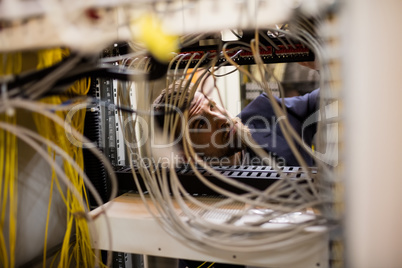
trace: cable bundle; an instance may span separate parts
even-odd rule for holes
[[[0,233],[0,263],[4,265],[3,267],[14,267],[15,263],[15,256],[17,232],[17,220],[18,186],[17,180],[18,174],[18,150],[16,137],[11,133],[0,129],[0,143],[5,145],[0,147],[0,174],[1,178],[0,185],[0,205],[1,209],[0,220],[0,227],[2,231]],[[0,121],[11,125],[16,125],[16,117],[3,114],[0,117]],[[8,226],[5,224],[8,217]],[[6,243],[8,240],[8,246]]]
[[[65,194],[58,185],[59,192],[62,196],[67,208],[67,228],[60,253],[60,264],[64,267],[69,267],[71,264],[71,252],[76,261],[86,267],[94,267],[94,258],[89,257],[93,254],[90,244],[90,235],[86,220],[80,216],[76,216],[86,212],[74,195],[69,191]],[[55,143],[71,157],[78,165],[82,171],[83,168],[82,148],[70,143],[66,137],[65,133],[65,129],[53,123],[51,119],[39,114],[34,114],[34,118],[39,134],[45,138]],[[68,161],[65,160],[63,164],[64,168],[64,172],[76,189],[80,196],[83,196],[88,208],[88,202],[82,178]],[[48,67],[60,60],[62,55],[61,51],[45,51],[39,54],[39,59],[38,68]],[[77,113],[71,123],[72,127],[81,133],[83,132],[83,124],[85,117],[85,109],[80,109]],[[80,80],[70,88],[70,92],[77,95],[86,95],[88,88],[87,84],[90,84],[85,80]],[[48,224],[50,215],[49,213],[52,202],[52,198],[53,187],[55,183],[59,185],[58,177],[53,170],[51,182],[47,222]],[[61,105],[67,98],[63,99],[57,96],[52,96],[41,101],[56,106]],[[56,115],[62,118],[66,118],[67,111],[55,111]],[[46,229],[43,260],[46,264],[46,251],[47,231]],[[49,155],[54,158],[56,154],[51,147],[48,147]],[[75,233],[75,240],[71,249],[70,248],[71,235]],[[86,256],[81,260],[81,256]]]
[[[331,183],[324,183],[334,173],[315,151],[305,147],[302,140],[293,129],[287,120],[280,120],[279,124],[293,152],[308,177],[299,183],[291,179],[275,163],[271,163],[283,179],[268,189],[257,190],[238,182],[233,181],[215,171],[197,155],[192,147],[187,124],[189,116],[185,108],[182,115],[165,109],[164,128],[159,130],[155,125],[150,105],[152,101],[153,84],[143,79],[134,83],[120,83],[117,90],[118,106],[132,109],[131,90],[136,89],[137,108],[135,113],[128,114],[119,109],[120,126],[124,126],[125,141],[131,165],[148,160],[149,166],[139,166],[140,177],[133,171],[133,177],[140,190],[140,180],[145,181],[145,189],[140,193],[143,198],[150,197],[158,211],[154,216],[167,232],[193,246],[206,249],[215,248],[239,252],[274,250],[293,250],[309,241],[313,241],[323,232],[315,232],[313,227],[327,227],[332,215],[322,213],[323,206],[333,203],[333,197],[321,194],[331,192]],[[89,141],[82,136],[85,112],[86,102],[78,98],[72,101],[72,97],[85,96],[90,82],[86,79],[81,79],[73,85],[65,96],[50,97],[40,103],[36,101],[49,93],[57,95],[58,91],[52,91],[54,84],[61,88],[79,74],[93,70],[87,66],[79,65],[82,57],[73,55],[64,62],[54,66],[70,53],[62,49],[40,51],[38,69],[55,66],[39,78],[28,77],[24,92],[15,80],[9,93],[3,82],[0,103],[0,112],[3,118],[0,123],[0,163],[0,175],[4,174],[0,183],[0,225],[3,231],[0,235],[0,262],[6,267],[15,265],[15,258],[17,186],[16,182],[17,174],[17,138],[31,146],[53,169],[49,198],[47,225],[49,221],[53,187],[57,187],[67,209],[67,228],[61,248],[53,262],[62,267],[69,267],[74,262],[81,267],[101,266],[99,256],[92,250],[91,239],[94,235],[88,211],[87,189],[91,191],[99,206],[103,202],[83,171],[82,144],[90,144],[91,152],[103,161],[112,181],[111,198],[117,194],[113,169],[103,155],[92,147]],[[229,64],[234,66],[264,90],[269,98],[278,117],[286,117],[285,105],[276,103],[267,82],[262,79],[269,71],[263,63],[260,53],[260,37],[264,38],[277,50],[277,45],[270,40],[273,35],[286,47],[292,47],[292,38],[299,40],[314,50],[321,64],[321,100],[321,112],[328,100],[334,95],[326,83],[330,74],[326,65],[326,57],[322,45],[314,36],[316,26],[301,16],[288,27],[284,26],[270,29],[265,33],[256,29],[254,39],[249,43],[235,41],[218,48],[216,52],[202,55],[190,54],[176,55],[168,67],[166,87],[181,91],[187,91],[190,100],[208,76],[214,79],[213,89],[220,93],[215,81],[219,77],[215,73],[220,67]],[[177,130],[183,135],[182,149],[183,158],[193,169],[198,179],[225,198],[206,203],[186,193],[175,173],[174,165],[178,163],[167,154],[179,151],[175,147],[159,150],[152,146],[148,138],[144,143],[142,139],[153,135],[163,144],[174,142]],[[122,63],[119,71],[129,71],[123,76],[136,75],[145,79],[144,72],[151,72],[151,59],[141,44],[129,43],[136,51],[130,55],[115,57],[101,60],[103,64],[118,61]],[[12,111],[18,108],[33,112],[38,129],[36,133],[17,125]],[[297,144],[315,159],[320,171],[329,177],[319,176],[319,184],[310,180],[310,170],[296,148]],[[200,166],[226,183],[243,190],[246,194],[236,195],[209,182],[198,170]],[[241,51],[250,52],[256,63],[258,76],[254,75],[234,61]],[[6,69],[2,74],[15,74],[21,71],[21,57],[17,54],[8,56],[3,62]],[[275,266],[296,260],[319,251],[317,246],[293,255],[292,260],[274,259],[269,265]],[[76,17],[63,21],[66,17],[58,17],[62,10],[58,8],[51,18],[56,23],[63,23],[72,31]],[[192,44],[203,38],[204,34],[182,36],[181,46]],[[165,105],[182,107],[186,103],[183,96],[170,99]],[[255,144],[246,128],[239,128],[245,141]],[[169,166],[162,167],[154,160],[166,156],[169,160]],[[223,215],[223,220],[216,221],[208,216],[215,213]],[[256,154],[267,159],[266,151],[256,148]],[[197,65],[190,70],[190,64],[196,56],[200,56]],[[43,259],[45,267],[47,257],[46,232]],[[179,70],[179,62],[189,62],[183,70]],[[62,168],[54,159],[59,156],[63,159]],[[324,127],[318,129],[321,137],[326,134]],[[173,200],[179,205],[181,213],[177,213]],[[227,115],[232,125],[238,120]],[[61,183],[68,187],[67,193],[62,190]],[[9,226],[7,231],[4,224],[8,216]],[[99,44],[109,38],[100,38]],[[77,65],[83,68],[76,72]],[[207,58],[209,63],[202,66]],[[326,117],[322,114],[322,124]]]
[[[0,128],[0,209],[0,265],[3,267],[15,267],[15,256],[17,233],[18,181],[17,183],[18,173],[18,153],[17,140],[15,135]],[[22,61],[20,52],[1,55],[1,63],[0,75],[9,75],[21,72]],[[16,118],[15,113],[8,108],[6,113],[0,114],[0,122],[12,125],[16,125]],[[7,94],[7,90],[2,83],[2,95]],[[4,98],[7,102],[7,97]]]
[[[157,130],[150,114],[144,114],[141,118],[148,122],[136,134],[125,139],[135,139],[131,144],[142,144],[139,148],[135,146],[127,147],[133,172],[133,177],[143,199],[150,198],[157,209],[157,213],[150,211],[162,227],[173,236],[197,248],[209,249],[216,248],[229,251],[242,252],[273,250],[300,250],[289,259],[272,259],[268,265],[283,265],[311,256],[321,250],[321,245],[317,243],[313,247],[303,248],[303,245],[327,234],[331,216],[321,213],[323,207],[333,203],[332,196],[323,195],[327,190],[325,184],[310,180],[311,176],[310,170],[296,147],[298,145],[314,158],[320,170],[332,175],[331,167],[313,150],[304,146],[302,139],[294,130],[287,119],[278,121],[289,145],[307,176],[299,182],[292,181],[274,162],[273,164],[282,179],[267,189],[259,190],[229,179],[215,171],[197,155],[192,146],[187,125],[188,119],[188,110],[184,109],[180,112],[166,109],[164,119],[164,129]],[[222,47],[222,54],[217,53],[207,66],[201,67],[202,57],[194,68],[189,70],[190,58],[184,70],[178,70],[179,63],[186,57],[195,57],[195,55],[178,54],[170,63],[167,75],[166,87],[173,91],[187,92],[187,94],[177,94],[164,103],[165,107],[182,107],[186,105],[186,98],[192,99],[199,85],[203,83],[205,77],[210,76],[216,81],[215,70],[228,63],[234,66],[264,90],[271,101],[277,117],[286,118],[287,114],[284,103],[278,104],[273,96],[268,83],[252,74],[235,62],[236,52],[243,50],[251,51],[257,66],[258,76],[262,78],[270,71],[264,64],[259,53],[259,38],[269,39],[270,35],[264,35],[257,28],[255,37],[250,44],[231,42]],[[225,198],[206,203],[186,193],[178,178],[174,168],[178,164],[170,155],[178,150],[173,146],[164,150],[158,150],[149,142],[143,142],[142,137],[151,134],[159,139],[159,143],[169,144],[173,142],[178,130],[183,136],[182,149],[185,161],[192,167],[198,179]],[[306,30],[307,26],[304,21],[295,21],[302,24],[303,31],[293,31],[287,27],[272,28],[269,33],[282,40],[282,44],[292,47],[291,38],[302,42],[316,51],[319,59],[325,62],[321,53],[323,49],[322,44],[313,37],[313,33]],[[246,194],[238,195],[212,184],[196,168],[201,167],[224,182],[247,192]],[[138,106],[144,109],[144,105],[150,103],[149,94],[145,94],[137,100]],[[218,221],[207,216],[216,213],[223,215],[224,220]],[[246,129],[238,129],[247,140],[253,142]],[[161,166],[156,159],[163,157],[169,160],[167,165]],[[268,155],[263,149],[256,149],[256,153],[263,158]],[[222,55],[226,60],[224,64],[215,65]],[[324,95],[330,90],[324,86],[320,88]],[[190,83],[197,72],[199,75],[194,84]],[[144,163],[148,165],[134,167],[134,163]],[[320,182],[331,178],[318,176]],[[138,114],[131,127],[135,130]],[[141,189],[141,179],[145,184],[145,188]],[[177,212],[176,204],[180,207],[181,214]],[[140,177],[134,172],[137,167]],[[204,58],[212,56],[205,53]],[[219,91],[215,83],[213,88]],[[229,121],[237,120],[228,117]],[[149,105],[145,109],[152,109]]]
[[[32,148],[52,169],[52,175],[49,179],[50,187],[48,209],[46,222],[42,261],[44,267],[50,266],[69,267],[74,264],[84,267],[104,266],[98,252],[93,250],[91,240],[97,234],[92,226],[92,217],[88,216],[88,210],[87,189],[91,192],[98,206],[102,205],[103,201],[83,170],[83,163],[82,146],[86,146],[95,156],[103,162],[111,180],[111,198],[115,197],[117,193],[116,179],[108,159],[87,139],[83,135],[84,121],[87,104],[84,98],[77,98],[77,96],[85,96],[89,87],[89,80],[81,79],[71,86],[67,94],[49,97],[38,102],[21,98],[17,96],[9,99],[7,90],[3,90],[0,102],[0,115],[6,119],[0,122],[0,139],[1,143],[0,160],[1,167],[4,167],[5,174],[0,182],[2,207],[7,209],[2,209],[2,232],[0,236],[2,267],[14,267],[15,261],[16,219],[17,186],[16,161],[16,149],[16,142],[17,138]],[[50,214],[55,186],[66,207],[66,228],[63,240],[55,255],[49,255],[47,246],[49,222],[52,215]],[[54,64],[70,53],[66,50],[60,49],[38,51],[38,68],[44,68]],[[16,124],[12,116],[15,110],[25,110],[32,113],[37,127],[37,132]],[[5,246],[6,234],[10,234],[9,244]],[[9,231],[4,226],[4,219],[9,221]],[[111,265],[110,251],[107,266]],[[43,79],[48,81],[53,77],[47,77]],[[55,159],[62,159],[62,164]],[[36,85],[43,83],[41,79]],[[50,265],[47,258],[51,258]],[[51,85],[55,80],[50,80]],[[102,213],[107,213],[103,208]],[[35,90],[34,95],[39,93]],[[52,78],[57,79],[58,75]]]

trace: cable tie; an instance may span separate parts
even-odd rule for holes
[[[86,215],[88,214],[82,211],[78,211],[71,213],[73,214],[75,218],[80,219],[84,219],[88,221],[89,219],[88,215]]]

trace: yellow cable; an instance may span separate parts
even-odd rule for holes
[[[1,148],[1,173],[3,181],[1,194],[2,194],[1,206],[2,210],[0,224],[2,230],[1,243],[2,247],[1,256],[1,260],[4,266],[14,267],[15,261],[16,230],[17,205],[16,178],[16,141],[15,136],[8,132],[6,134],[4,140],[4,132],[2,129],[2,144],[6,145]],[[6,210],[8,213],[9,224],[8,229],[8,247],[9,251],[7,253],[4,234],[7,233],[4,227],[6,214]],[[12,123],[15,123],[15,118],[10,118],[6,116],[5,121]],[[4,176],[2,175],[4,170]]]
[[[59,267],[70,264],[73,257],[76,263],[84,267],[93,266],[94,254],[90,241],[90,235],[87,223],[84,219],[77,219],[74,215],[75,212],[83,212],[83,209],[73,195],[68,191],[65,197],[64,201],[67,207],[67,229],[60,256]],[[74,147],[66,138],[64,129],[56,125],[50,120],[41,116],[36,115],[35,120],[36,124],[41,126],[38,131],[43,136],[55,142],[72,157],[74,158],[80,168],[83,169],[83,165],[82,148]],[[65,175],[72,180],[71,181],[76,188],[83,196],[88,205],[88,198],[82,178],[78,176],[77,172],[67,161],[63,161]],[[41,51],[39,57],[38,68],[48,67],[56,61],[61,60],[63,56],[59,56],[62,50],[56,50],[52,51]],[[90,88],[90,79],[80,79],[67,91],[73,95],[86,95]],[[84,126],[85,110],[80,110],[75,115],[71,123],[72,127],[83,133]],[[71,251],[67,249],[71,246],[67,242],[66,238],[70,236],[75,225],[75,235],[76,239]],[[65,98],[54,97],[45,99],[46,103],[61,104],[67,99]],[[55,113],[62,118],[65,118],[66,112],[62,111],[56,111]],[[62,192],[56,175],[55,181],[60,193]]]
[[[6,248],[5,239],[3,235],[3,232],[1,232],[0,235],[0,263],[2,263],[5,268],[7,264],[8,266],[7,259],[7,255]]]
[[[58,267],[62,268],[67,267],[69,267],[68,263],[69,255],[69,250],[71,233],[72,227],[74,222],[72,216],[67,223],[67,228],[63,241],[60,255],[60,259]]]
[[[0,234],[0,267],[13,267],[15,263],[15,255],[17,216],[16,211],[18,203],[17,192],[17,142],[15,136],[0,129],[0,209],[0,226],[2,230]],[[56,261],[56,257],[60,255],[58,267],[64,267],[70,264],[73,258],[78,265],[91,268],[94,264],[95,254],[91,245],[89,228],[85,219],[75,217],[73,213],[85,211],[80,204],[70,192],[64,193],[53,169],[52,175],[46,224],[43,264],[46,268],[46,255],[51,203],[55,183],[61,197],[67,208],[67,228],[61,250],[52,261],[51,266]],[[38,132],[46,138],[52,140],[76,160],[79,167],[83,170],[82,148],[75,147],[66,139],[64,129],[55,125],[50,119],[35,114],[34,119],[38,126]],[[0,54],[0,75],[20,73],[22,68],[22,58],[21,53]],[[60,61],[70,53],[67,49],[46,49],[38,52],[38,60],[37,69],[48,67]],[[77,189],[82,195],[88,206],[88,198],[83,180],[69,163],[63,162],[65,172]],[[81,79],[74,84],[69,91],[73,95],[86,95],[90,88],[90,79]],[[72,121],[72,126],[82,133],[84,126],[85,110],[80,110]],[[62,104],[65,98],[54,97],[45,99],[46,103]],[[76,240],[73,247],[69,241],[74,225],[76,229]],[[6,214],[9,218],[9,227],[8,232],[4,227]],[[10,120],[11,123],[15,123],[15,118],[7,118],[2,114],[0,120]],[[57,110],[56,114],[61,117],[65,117],[65,112]],[[8,246],[4,235],[8,233]],[[49,154],[55,154],[52,150],[48,148]],[[104,267],[101,261],[100,266]]]
[[[15,267],[15,257],[17,210],[17,149],[15,136],[10,133],[0,130],[0,174],[1,178],[0,183],[0,206],[2,211],[0,218],[0,227],[2,231],[0,234],[0,266],[9,267]],[[7,75],[20,73],[22,69],[22,54],[18,52],[16,53],[0,53],[0,75]],[[0,120],[10,123],[15,124],[15,117],[9,117],[5,115],[0,115]],[[8,230],[6,230],[5,226],[6,211],[9,220],[8,223]],[[8,234],[8,247],[6,243],[6,234]]]
[[[200,265],[196,268],[201,268],[205,263],[206,265],[206,261],[204,262]]]
[[[8,171],[10,183],[9,193],[9,227],[10,261],[10,267],[15,267],[15,250],[16,246],[17,212],[17,186],[16,161],[17,151],[16,136],[8,132],[9,142],[9,154],[8,152],[9,160],[9,171]],[[8,118],[10,123],[14,124],[16,123],[15,116]]]
[[[1,182],[0,201],[1,207],[0,226],[2,231],[1,234],[0,238],[1,259],[0,257],[1,262],[4,267],[8,267],[8,256],[6,243],[4,235],[7,233],[4,226],[4,219],[6,210],[6,206],[7,182],[6,178],[3,175],[4,169],[5,153],[5,146],[0,146],[0,175],[2,179]],[[5,131],[1,129],[0,132],[0,144],[3,145],[5,144]],[[1,119],[3,120],[4,116],[5,115],[1,115]]]
[[[197,267],[198,268],[200,268],[204,266],[204,264],[207,264],[207,261],[203,262],[202,264]],[[216,262],[212,262],[207,268],[211,268],[215,263]]]
[[[6,144],[4,160],[5,164],[3,180],[4,180],[4,186],[2,194],[2,202],[1,223],[2,228],[4,227],[5,221],[6,211],[8,211],[7,206],[7,202],[9,194],[9,187],[10,182],[8,178],[8,173],[9,169],[7,168],[8,164],[8,137],[8,133],[6,133],[5,146]],[[10,254],[10,248],[8,253],[7,251],[6,253],[5,260],[5,267],[8,267],[10,260],[9,256]],[[11,222],[8,224],[11,225]],[[7,245],[10,245],[10,241],[9,244]]]
[[[81,258],[79,257],[80,247],[77,245],[80,245],[80,241],[81,242],[79,237],[77,234],[79,233],[77,221],[78,220],[74,219],[75,223],[75,228],[76,240],[72,246],[72,248],[68,264],[69,266],[67,267],[73,267],[72,262],[72,260],[73,256],[74,256],[76,260],[80,260]],[[76,261],[75,267],[77,268],[77,265],[79,265],[79,263],[80,262]],[[86,267],[85,265],[81,268],[85,268]],[[82,248],[81,250],[83,250]]]
[[[0,75],[4,75],[17,74],[21,72],[22,68],[22,54],[19,52],[15,52],[13,53],[0,53]]]
[[[52,172],[52,176],[51,181],[49,194],[49,198],[47,214],[45,226],[45,233],[43,255],[43,265],[42,263],[43,268],[46,268],[47,249],[47,240],[49,223],[51,206],[52,199],[53,193],[54,184],[55,178],[55,173],[53,169]],[[55,155],[54,156],[55,158]]]
[[[63,201],[67,208],[68,204],[69,206],[67,199],[67,198],[64,193],[62,189],[59,181],[56,175],[55,176],[55,182],[59,193]],[[55,171],[54,170],[51,172],[55,174]]]
[[[59,250],[52,259],[52,262],[51,262],[49,267],[52,268],[54,264],[60,253],[60,250]]]

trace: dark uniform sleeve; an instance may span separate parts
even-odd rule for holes
[[[248,126],[254,139],[272,158],[281,159],[283,164],[287,166],[297,166],[299,165],[284,136],[279,122],[285,118],[276,116],[271,103],[265,93],[263,93],[249,104],[238,116],[244,124]],[[319,88],[310,93],[301,96],[286,98],[284,100],[290,124],[303,139],[306,145],[302,145],[311,147],[316,130],[316,124],[309,124],[308,128],[302,125],[317,110],[319,97]],[[297,148],[308,165],[313,165],[313,161],[299,144]],[[247,151],[249,158],[255,157],[252,148]],[[277,98],[276,100],[281,106],[281,100]]]
[[[304,121],[312,114],[317,110],[319,97],[319,89],[317,89],[309,93],[308,93],[302,96],[299,96],[287,98],[284,99],[286,108],[287,108],[287,111],[298,117],[300,121]],[[276,101],[281,102],[279,99]]]

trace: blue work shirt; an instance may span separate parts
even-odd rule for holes
[[[283,166],[300,166],[289,146],[283,134],[279,121],[284,119],[276,116],[271,103],[266,94],[263,93],[246,106],[238,116],[245,125],[249,127],[252,136],[255,141],[271,156],[281,160]],[[317,123],[303,125],[307,119],[317,111],[319,96],[319,88],[302,96],[284,98],[288,119],[290,124],[294,129],[298,135],[302,136],[305,145],[311,148],[317,128]],[[310,166],[314,165],[314,161],[300,145],[296,143],[296,147],[308,165]],[[256,155],[252,149],[248,148],[246,152],[248,159],[255,159]],[[279,105],[281,105],[281,99],[275,98]]]

